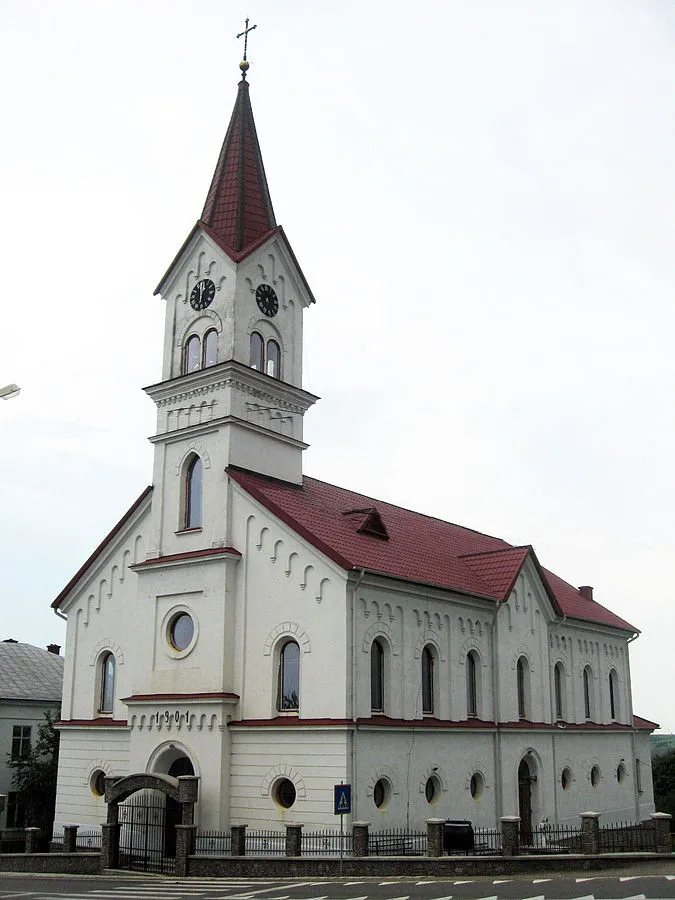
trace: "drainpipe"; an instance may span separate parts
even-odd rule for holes
[[[351,646],[351,683],[350,690],[351,716],[353,723],[351,743],[351,755],[352,783],[357,777],[357,726],[356,691],[356,623],[357,619],[356,612],[356,595],[365,575],[365,568],[356,569],[358,577],[351,591],[351,602],[350,606],[351,616],[351,631],[352,635]],[[357,806],[359,792],[355,783],[353,783],[352,794],[352,811],[351,818],[352,822],[358,821]]]
[[[636,774],[636,765],[637,761],[636,752],[636,731],[634,726],[634,722],[632,698],[632,684],[630,672],[630,663],[628,651],[628,645],[634,641],[639,636],[640,632],[636,631],[627,641],[626,670],[628,693],[628,711],[630,719],[631,731],[631,750],[633,763],[632,770],[633,789],[634,799],[634,821],[640,822],[640,804]]]
[[[498,645],[497,620],[500,608],[507,600],[503,599],[497,603],[492,622],[492,678],[493,718],[495,723],[494,742],[495,770],[495,799],[496,819],[498,823],[503,814],[502,779],[501,774],[502,767],[500,723],[500,708],[498,686]]]

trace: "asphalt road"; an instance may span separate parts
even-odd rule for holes
[[[485,877],[447,880],[394,878],[390,879],[267,880],[221,879],[180,879],[163,876],[128,877],[124,876],[48,876],[0,874],[0,900],[12,898],[31,900],[313,900],[667,900],[675,900],[675,873],[670,873],[672,866],[664,865],[662,874],[622,874],[541,878],[499,878]]]

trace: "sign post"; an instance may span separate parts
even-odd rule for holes
[[[345,814],[351,814],[351,784],[345,784],[341,783],[334,786],[334,814],[340,816],[340,876],[342,876],[342,866],[344,850],[344,839],[343,818]]]

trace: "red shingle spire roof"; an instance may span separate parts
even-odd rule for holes
[[[275,230],[276,222],[266,178],[250,102],[248,84],[243,77],[238,86],[237,98],[199,223],[223,246],[236,255],[259,243]]]

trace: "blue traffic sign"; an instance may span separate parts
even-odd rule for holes
[[[334,814],[338,815],[351,814],[351,784],[340,784],[334,786]]]

